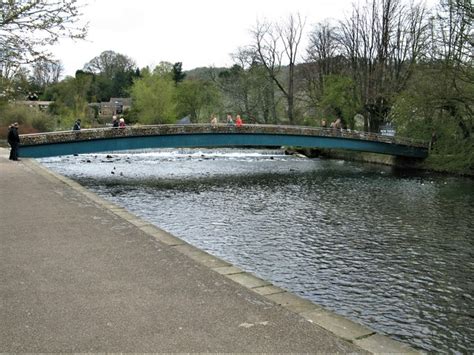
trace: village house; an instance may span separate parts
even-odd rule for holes
[[[125,110],[130,109],[131,105],[131,98],[111,98],[109,102],[102,102],[99,104],[99,111],[98,113],[100,118],[111,118],[115,115],[119,115],[123,114]]]

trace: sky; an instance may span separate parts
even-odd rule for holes
[[[108,50],[128,56],[141,68],[148,66],[153,67],[163,61],[173,63],[182,61],[184,70],[207,66],[228,67],[233,64],[231,54],[239,48],[251,43],[250,30],[260,21],[266,20],[279,23],[290,15],[299,13],[306,19],[305,32],[309,33],[315,24],[328,18],[341,19],[351,10],[353,0],[183,0],[179,1],[155,0],[78,0],[83,6],[83,20],[89,23],[87,40],[77,41],[62,39],[51,51],[63,64],[65,76],[74,74],[93,58]],[[300,54],[306,49],[307,33]]]

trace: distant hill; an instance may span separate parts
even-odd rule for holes
[[[228,68],[222,67],[218,68],[214,67],[199,67],[191,70],[185,71],[186,77],[188,79],[193,79],[210,80],[214,77],[217,77],[220,72],[230,69]]]

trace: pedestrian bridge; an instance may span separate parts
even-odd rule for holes
[[[414,140],[362,132],[297,126],[257,125],[245,125],[241,127],[222,125],[214,126],[198,124],[178,125],[131,126],[124,128],[103,128],[20,135],[20,156],[36,158],[43,157],[124,150],[144,149],[148,148],[227,147],[276,147],[287,146],[311,148],[336,149],[378,153],[404,157],[425,158],[428,154],[428,143]]]

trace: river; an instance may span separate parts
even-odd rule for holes
[[[280,151],[240,150],[189,150],[163,150],[71,156],[39,159],[42,164],[77,181],[91,190],[194,245],[341,315],[366,325],[381,333],[425,351],[457,353],[473,353],[474,347],[474,180],[467,178],[438,175],[421,172],[403,172],[384,166],[333,160],[310,159],[283,155]]]

